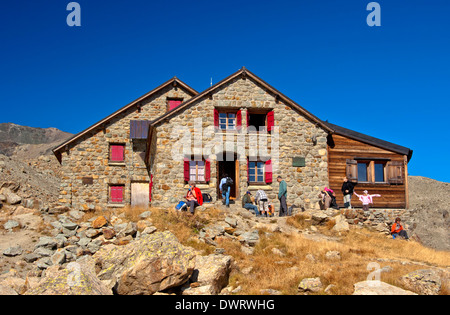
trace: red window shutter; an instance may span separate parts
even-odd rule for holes
[[[249,172],[249,157],[247,160],[247,181],[249,182],[250,181]]]
[[[205,162],[205,181],[208,182],[210,181],[211,173],[210,165],[210,161],[208,158]]]
[[[184,161],[184,180],[187,182],[189,182],[190,178],[190,170],[189,159],[185,158]]]
[[[124,161],[124,145],[111,145],[111,153],[110,160],[116,162],[120,162]]]
[[[181,100],[169,100],[169,111],[179,106],[182,102]]]
[[[111,202],[116,203],[122,203],[123,201],[123,190],[124,186],[111,186],[110,189]]]
[[[274,124],[274,111],[272,111],[267,114],[267,131],[270,132],[273,130]]]
[[[149,202],[153,201],[152,200],[152,192],[153,180],[153,176],[151,173],[150,177],[149,190]]]
[[[217,109],[214,109],[214,126],[217,131],[219,128],[219,113]]]
[[[236,115],[236,128],[238,131],[241,130],[242,126],[242,114],[241,110],[239,110]]]
[[[267,184],[271,184],[273,181],[272,165],[272,161],[271,160],[267,160],[265,164],[265,180]]]

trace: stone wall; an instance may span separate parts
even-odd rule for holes
[[[299,207],[316,208],[319,190],[328,185],[328,165],[326,132],[304,117],[296,110],[281,101],[249,78],[238,78],[215,90],[212,95],[201,98],[170,119],[161,122],[155,126],[155,137],[151,143],[150,172],[154,175],[153,198],[152,205],[172,205],[185,196],[187,188],[184,178],[183,159],[185,155],[178,146],[186,131],[191,142],[190,149],[192,155],[205,152],[208,147],[213,147],[228,137],[234,145],[211,151],[211,182],[199,186],[203,192],[208,192],[216,201],[218,180],[217,167],[217,156],[222,152],[234,152],[239,160],[238,170],[239,198],[248,190],[264,189],[277,208],[279,203],[276,199],[278,188],[276,177],[281,174],[288,186],[288,206],[294,204]],[[269,146],[278,142],[279,152],[279,168],[273,171],[273,181],[270,185],[248,186],[247,165],[247,157],[252,155],[251,136],[247,132],[247,112],[256,110],[274,110],[275,125],[279,131],[278,136],[271,134],[266,135]],[[214,108],[242,110],[242,131],[229,133],[214,132]],[[203,150],[195,150],[194,135],[196,125],[202,127],[202,138]],[[292,157],[305,157],[305,167],[292,167]],[[273,152],[269,150],[264,158],[277,159]],[[178,156],[174,157],[174,152],[179,152]],[[317,141],[313,142],[313,136]]]
[[[71,206],[76,209],[84,210],[93,209],[104,209],[113,205],[109,204],[109,185],[114,184],[124,185],[124,204],[130,204],[131,182],[149,182],[149,176],[143,158],[146,146],[146,142],[142,140],[130,140],[130,120],[152,120],[165,113],[167,108],[167,98],[179,98],[190,99],[190,95],[180,87],[168,86],[142,101],[140,110],[135,106],[117,115],[102,126],[86,134],[79,139],[71,143],[68,151],[62,153],[62,161],[63,175],[59,200],[62,205]],[[109,144],[125,144],[125,163],[109,163]],[[92,178],[92,184],[83,184],[83,178]]]

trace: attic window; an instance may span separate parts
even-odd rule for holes
[[[181,98],[168,98],[167,101],[167,107],[168,111],[170,111],[179,106],[183,101],[183,99]]]

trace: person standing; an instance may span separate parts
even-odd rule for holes
[[[369,211],[369,205],[372,204],[373,204],[373,197],[382,197],[379,194],[369,195],[367,190],[364,190],[363,195],[358,195],[355,191],[354,193],[359,199],[362,202],[364,211]]]
[[[269,216],[269,201],[267,196],[265,192],[261,189],[256,192],[255,199],[256,203],[259,207],[260,216],[265,215],[266,217]]]
[[[224,173],[220,182],[219,187],[223,199],[222,203],[228,207],[229,207],[231,186],[227,183],[228,178],[228,174]]]
[[[279,216],[281,217],[286,216],[288,212],[286,200],[287,196],[287,185],[285,181],[284,181],[280,175],[279,177],[278,175],[277,180],[279,184],[279,189],[278,198],[280,202],[280,207]]]
[[[356,183],[349,182],[347,177],[344,177],[343,179],[343,183],[341,189],[342,192],[344,196],[344,208],[352,209],[351,208],[351,201],[354,190],[354,185],[355,187]]]

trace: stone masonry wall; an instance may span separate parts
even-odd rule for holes
[[[114,184],[124,185],[124,204],[130,204],[131,182],[149,182],[149,176],[142,156],[146,146],[143,140],[134,141],[130,140],[130,120],[152,120],[166,112],[167,98],[183,98],[187,101],[191,96],[180,87],[168,86],[141,102],[141,108],[140,113],[135,106],[116,116],[103,126],[95,129],[69,145],[69,151],[62,152],[62,162],[63,174],[59,202],[63,205],[71,206],[76,209],[82,210],[97,209],[104,209],[115,205],[109,204],[109,185]],[[125,163],[109,163],[109,144],[125,144]],[[92,177],[92,184],[83,184],[82,179],[86,177]]]
[[[201,119],[200,124],[203,128],[202,141],[207,146],[212,146],[228,136],[237,144],[221,151],[235,151],[239,160],[239,198],[248,190],[264,189],[277,208],[280,204],[277,200],[278,186],[276,178],[280,174],[287,183],[288,191],[288,206],[295,204],[297,207],[316,208],[318,200],[318,193],[324,186],[328,186],[328,165],[326,132],[288,105],[276,100],[274,96],[256,83],[249,79],[238,78],[215,91],[211,97],[202,98],[169,120],[160,123],[155,127],[156,135],[151,147],[150,170],[154,177],[153,196],[153,205],[157,206],[161,205],[172,206],[184,197],[188,187],[184,180],[183,154],[174,159],[173,152],[178,150],[173,146],[184,136],[184,131],[188,131],[193,135],[195,131],[195,122]],[[247,156],[252,155],[246,121],[247,112],[256,110],[274,110],[275,126],[279,128],[279,138],[273,135],[266,135],[268,143],[279,142],[279,169],[273,171],[273,181],[271,185],[247,186]],[[214,108],[242,110],[242,130],[234,133],[211,132],[214,125]],[[212,154],[210,182],[199,186],[203,192],[208,192],[216,201],[218,180],[216,155]],[[292,157],[305,157],[306,167],[292,167]],[[194,150],[194,141],[192,137],[192,153],[202,153],[201,150]],[[273,152],[269,151],[267,155],[274,160]],[[315,144],[312,140],[313,136],[318,140]],[[238,144],[240,138],[244,145]]]

